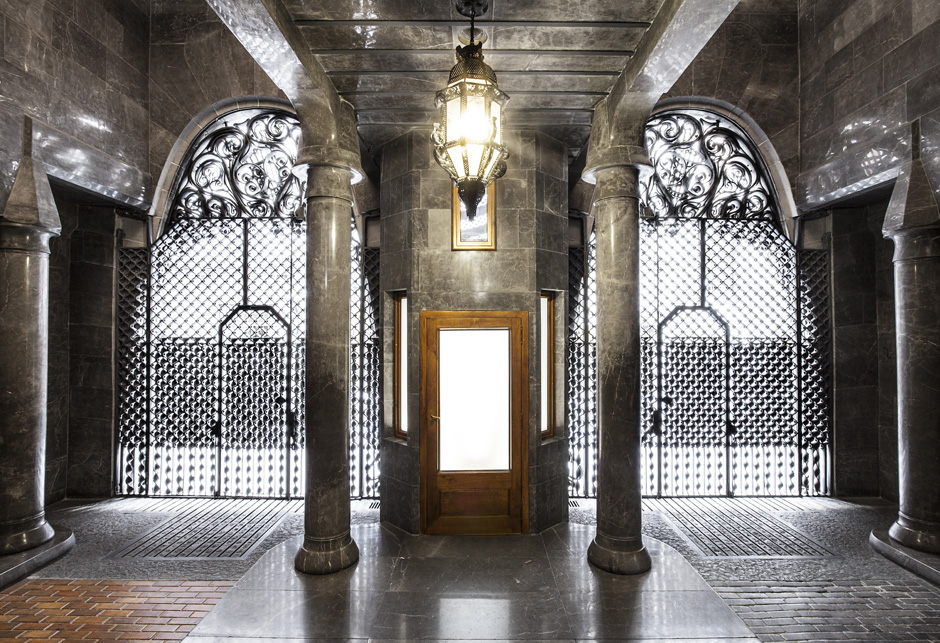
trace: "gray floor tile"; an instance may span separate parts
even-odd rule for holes
[[[438,640],[448,639],[569,640],[573,638],[564,610],[560,608],[560,598],[556,592],[515,593],[507,596],[452,595],[438,596],[421,592],[388,592],[372,627],[373,639]]]
[[[381,592],[344,591],[313,593],[305,591],[235,589],[231,590],[193,630],[192,636],[288,638],[367,638],[385,594]]]
[[[302,537],[295,537],[274,547],[250,570],[235,584],[238,589],[272,590],[302,590],[315,593],[346,591],[361,591],[372,592],[385,591],[388,587],[391,574],[397,558],[390,556],[361,556],[358,562],[350,567],[337,573],[319,576],[299,573],[294,568],[294,558],[302,542]]]
[[[588,601],[582,593],[563,593],[562,600],[574,634],[577,639],[660,639],[753,637],[752,633],[740,618],[731,611],[713,590],[702,591],[607,591],[592,595]]]
[[[550,591],[556,587],[552,571],[544,558],[468,558],[452,559],[430,558],[398,558],[392,572],[389,588],[393,592],[425,592],[431,594],[464,594],[471,593],[506,594],[520,592]]]

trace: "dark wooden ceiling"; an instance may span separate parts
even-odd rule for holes
[[[593,106],[605,96],[644,36],[664,0],[489,0],[489,11],[476,23],[488,35],[483,49],[486,61],[496,71],[500,87],[510,95],[505,118],[507,127],[538,129],[566,143],[573,152],[585,144],[589,133]],[[309,46],[327,72],[340,94],[356,108],[360,137],[374,151],[389,140],[414,127],[426,127],[439,119],[433,104],[435,92],[446,85],[460,33],[469,28],[469,19],[456,12],[454,0],[283,0]]]

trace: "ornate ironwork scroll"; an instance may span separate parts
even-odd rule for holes
[[[121,250],[118,300],[119,374],[117,492],[126,495],[236,496],[241,497],[302,497],[304,493],[304,380],[306,317],[306,226],[301,215],[305,183],[292,173],[300,141],[300,126],[292,116],[278,111],[255,109],[232,113],[211,124],[196,140],[177,180],[177,190],[166,229],[150,250]],[[355,332],[351,344],[353,370],[351,447],[358,467],[354,495],[377,498],[378,382],[378,250],[363,250],[354,234],[352,294]]]
[[[831,336],[829,310],[828,251],[797,251],[779,228],[776,200],[751,142],[732,122],[705,111],[684,111],[658,115],[647,126],[647,144],[655,172],[640,186],[646,217],[640,223],[641,424],[643,431],[643,493],[650,496],[779,495],[826,495],[830,494]],[[584,293],[594,277],[579,248],[569,252],[569,427],[571,463],[571,496],[594,496],[592,476],[596,476],[596,424],[587,417],[595,402],[584,383],[597,358],[584,354],[594,319],[582,308],[591,306]]]

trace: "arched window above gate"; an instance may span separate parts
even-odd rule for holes
[[[240,219],[245,218],[292,218],[303,204],[304,180],[294,175],[292,171],[298,155],[301,138],[301,128],[296,118],[284,112],[267,109],[237,111],[218,119],[204,130],[192,146],[177,180],[175,195],[170,209],[171,223],[184,218]]]
[[[798,251],[788,236],[780,203],[790,203],[788,193],[778,194],[779,176],[768,171],[779,164],[765,162],[748,131],[761,132],[742,116],[743,127],[724,109],[665,108],[648,120],[645,137],[652,170],[641,175],[639,238],[641,421],[643,433],[643,493],[648,496],[827,495],[830,488],[831,337],[829,312],[828,257],[827,251]],[[573,495],[593,496],[596,483],[596,353],[592,297],[594,236],[586,252],[569,252],[569,382],[570,490]]]
[[[274,106],[232,110],[210,121],[190,140],[165,202],[162,232],[150,248],[124,248],[119,252],[118,325],[119,371],[117,493],[132,495],[302,497],[304,481],[306,267],[305,178],[294,169],[301,145],[301,129],[296,116]],[[364,249],[350,213],[351,243],[351,492],[357,496],[378,497],[378,299],[378,249]]]
[[[733,121],[703,110],[664,111],[651,118],[646,127],[646,146],[654,170],[641,184],[641,202],[649,219],[665,217],[764,220],[779,221],[778,201],[762,163],[747,135]]]

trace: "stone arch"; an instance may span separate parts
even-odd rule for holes
[[[698,96],[692,97],[685,96],[666,99],[658,103],[651,112],[650,118],[669,112],[678,111],[691,111],[708,112],[728,121],[743,133],[747,141],[753,146],[754,160],[758,163],[765,177],[771,182],[772,192],[776,202],[778,222],[790,241],[795,244],[799,213],[792,194],[791,185],[785,169],[770,139],[751,116],[739,108],[719,99]]]
[[[289,101],[273,97],[257,96],[246,96],[227,99],[208,106],[187,124],[173,146],[164,164],[149,214],[152,221],[151,232],[154,239],[162,235],[166,224],[166,217],[180,180],[180,171],[193,145],[208,126],[220,117],[239,111],[249,109],[274,109],[284,111],[297,118],[296,111]]]

